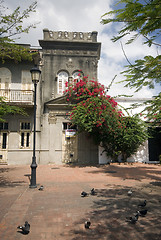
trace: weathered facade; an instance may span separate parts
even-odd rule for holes
[[[100,55],[101,44],[97,42],[97,32],[86,33],[78,32],[55,32],[43,29],[44,39],[39,41],[41,48],[39,51],[41,57],[39,63],[39,67],[42,72],[40,81],[37,86],[37,101],[36,124],[36,156],[38,164],[54,163],[59,164],[70,162],[77,162],[89,164],[98,163],[98,147],[84,134],[75,135],[76,129],[70,130],[70,126],[67,113],[70,109],[63,96],[65,88],[65,81],[69,82],[76,78],[79,80],[79,75],[87,75],[91,78],[97,79],[97,66]],[[11,61],[7,61],[0,66],[0,70],[1,86],[0,85],[1,96],[6,97],[6,101],[10,104],[16,104],[24,107],[29,116],[6,116],[6,123],[2,123],[0,131],[1,136],[0,141],[0,162],[10,164],[30,164],[32,159],[33,133],[33,85],[31,81],[30,69],[34,66],[32,62],[22,62],[17,64]]]
[[[30,50],[38,52],[38,57],[34,58],[41,71],[41,79],[37,86],[37,100],[36,123],[36,160],[38,164],[46,164],[51,163],[60,164],[74,162],[89,164],[106,163],[110,161],[100,147],[96,146],[84,133],[79,134],[75,134],[77,131],[76,127],[71,129],[70,122],[68,118],[68,113],[70,109],[70,105],[66,101],[64,96],[65,86],[65,82],[72,82],[74,78],[79,80],[80,76],[89,76],[89,79],[97,79],[97,67],[100,56],[101,43],[97,42],[97,32],[86,33],[82,32],[54,32],[44,28],[43,32],[44,36],[39,42],[41,48]],[[34,62],[23,61],[17,64],[13,61],[7,59],[4,64],[0,64],[0,96],[3,96],[8,104],[20,106],[24,107],[27,115],[9,115],[4,117],[6,121],[0,124],[0,164],[31,164],[33,152],[33,129],[34,107],[34,96],[33,85],[31,78],[30,69],[34,67]],[[147,141],[139,150],[136,155],[132,156],[128,161],[153,162],[158,162],[160,153],[161,136],[160,132],[156,132],[156,137]],[[144,99],[128,99],[117,99],[118,102],[125,107],[129,107],[130,103],[146,100]]]

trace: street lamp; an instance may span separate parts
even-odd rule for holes
[[[28,187],[32,188],[36,188],[37,187],[36,182],[36,170],[37,166],[36,161],[35,149],[36,137],[36,94],[37,84],[39,81],[41,72],[37,66],[36,66],[30,70],[31,74],[32,81],[34,84],[34,124],[33,141],[33,152],[32,163],[30,167],[31,167],[31,175],[30,186]]]

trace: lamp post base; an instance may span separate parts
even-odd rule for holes
[[[36,181],[36,170],[37,166],[36,161],[36,157],[34,157],[32,158],[31,171],[31,179],[29,187],[32,188],[37,188]]]
[[[29,188],[34,189],[32,188],[37,188],[37,185],[29,185]]]

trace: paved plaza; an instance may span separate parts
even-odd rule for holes
[[[157,240],[161,239],[161,166],[157,165],[136,163],[132,165],[128,164],[115,164],[100,166],[86,166],[58,165],[39,165],[37,168],[37,188],[33,189],[29,189],[29,181],[28,174],[30,174],[30,166],[12,166],[0,165],[0,240],[17,240],[21,239],[40,240],[46,239],[51,240],[76,240],[89,239],[126,240]],[[126,217],[134,215],[139,208],[138,203],[146,199],[148,212],[145,217],[139,217],[138,221],[134,225],[126,221]],[[22,234],[16,227],[22,224],[27,220],[31,226],[29,235]],[[93,187],[96,191],[96,195],[93,196],[89,194],[83,198],[80,195],[83,190],[89,193]],[[91,222],[90,229],[84,229],[84,222],[89,218]],[[38,188],[41,184],[44,186],[44,190],[39,192]],[[130,189],[132,189],[132,196],[127,194]]]

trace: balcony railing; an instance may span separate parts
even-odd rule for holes
[[[18,90],[4,89],[0,89],[0,96],[3,97],[6,102],[23,104],[31,104],[32,106],[33,102],[33,91],[31,90]]]

